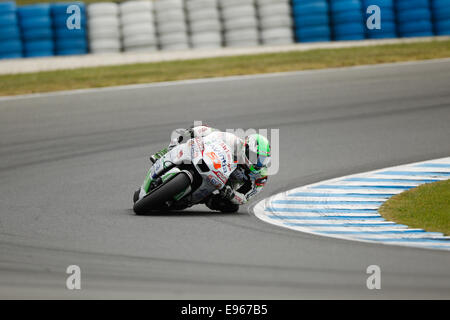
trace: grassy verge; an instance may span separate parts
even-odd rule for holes
[[[225,76],[316,69],[405,61],[430,59],[450,57],[450,41],[434,41],[429,42],[375,46],[369,47],[312,50],[304,52],[293,52],[217,58],[202,59],[170,62],[146,63],[127,65],[87,68],[12,75],[0,75],[0,95],[11,95],[85,88],[179,80]]]
[[[388,220],[407,225],[414,228],[421,228],[427,231],[441,232],[450,236],[450,180],[438,182],[429,184],[425,184],[397,195],[393,197],[383,204],[379,211],[384,218]]]

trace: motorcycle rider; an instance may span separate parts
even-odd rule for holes
[[[244,140],[231,133],[223,132],[207,126],[202,125],[185,129],[177,129],[172,136],[172,140],[168,147],[150,157],[150,160],[154,163],[161,157],[178,145],[192,138],[200,137],[204,137],[214,132],[220,132],[223,141],[234,148],[235,154],[234,154],[237,167],[230,176],[226,186],[221,190],[219,194],[212,194],[204,201],[207,207],[213,210],[232,213],[238,211],[240,205],[247,203],[250,199],[262,191],[267,181],[267,166],[270,161],[270,145],[268,140],[264,136],[257,134],[253,134],[246,136]]]

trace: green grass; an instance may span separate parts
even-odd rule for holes
[[[148,63],[114,66],[75,69],[0,76],[0,95],[11,95],[97,87],[190,79],[289,71],[318,69],[404,61],[420,60],[450,57],[450,40],[438,41],[351,48],[313,50],[302,52],[294,52],[215,58],[168,62]]]
[[[379,211],[382,216],[388,220],[407,225],[413,228],[421,228],[427,231],[436,232],[441,232],[450,236],[450,180],[446,180],[429,184],[425,184],[394,196],[382,205]]]

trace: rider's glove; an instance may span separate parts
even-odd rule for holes
[[[229,186],[225,186],[224,188],[220,190],[220,196],[224,199],[230,200],[233,199],[235,194],[233,188],[232,188]]]

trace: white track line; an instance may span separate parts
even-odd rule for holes
[[[278,194],[259,202],[254,208],[255,216],[264,221],[282,227],[313,234],[343,239],[385,244],[410,246],[433,249],[450,250],[450,237],[436,232],[427,232],[421,229],[412,229],[407,226],[384,220],[378,212],[379,207],[392,196],[425,183],[450,179],[450,157],[409,164],[358,174],[337,178],[301,187]]]

